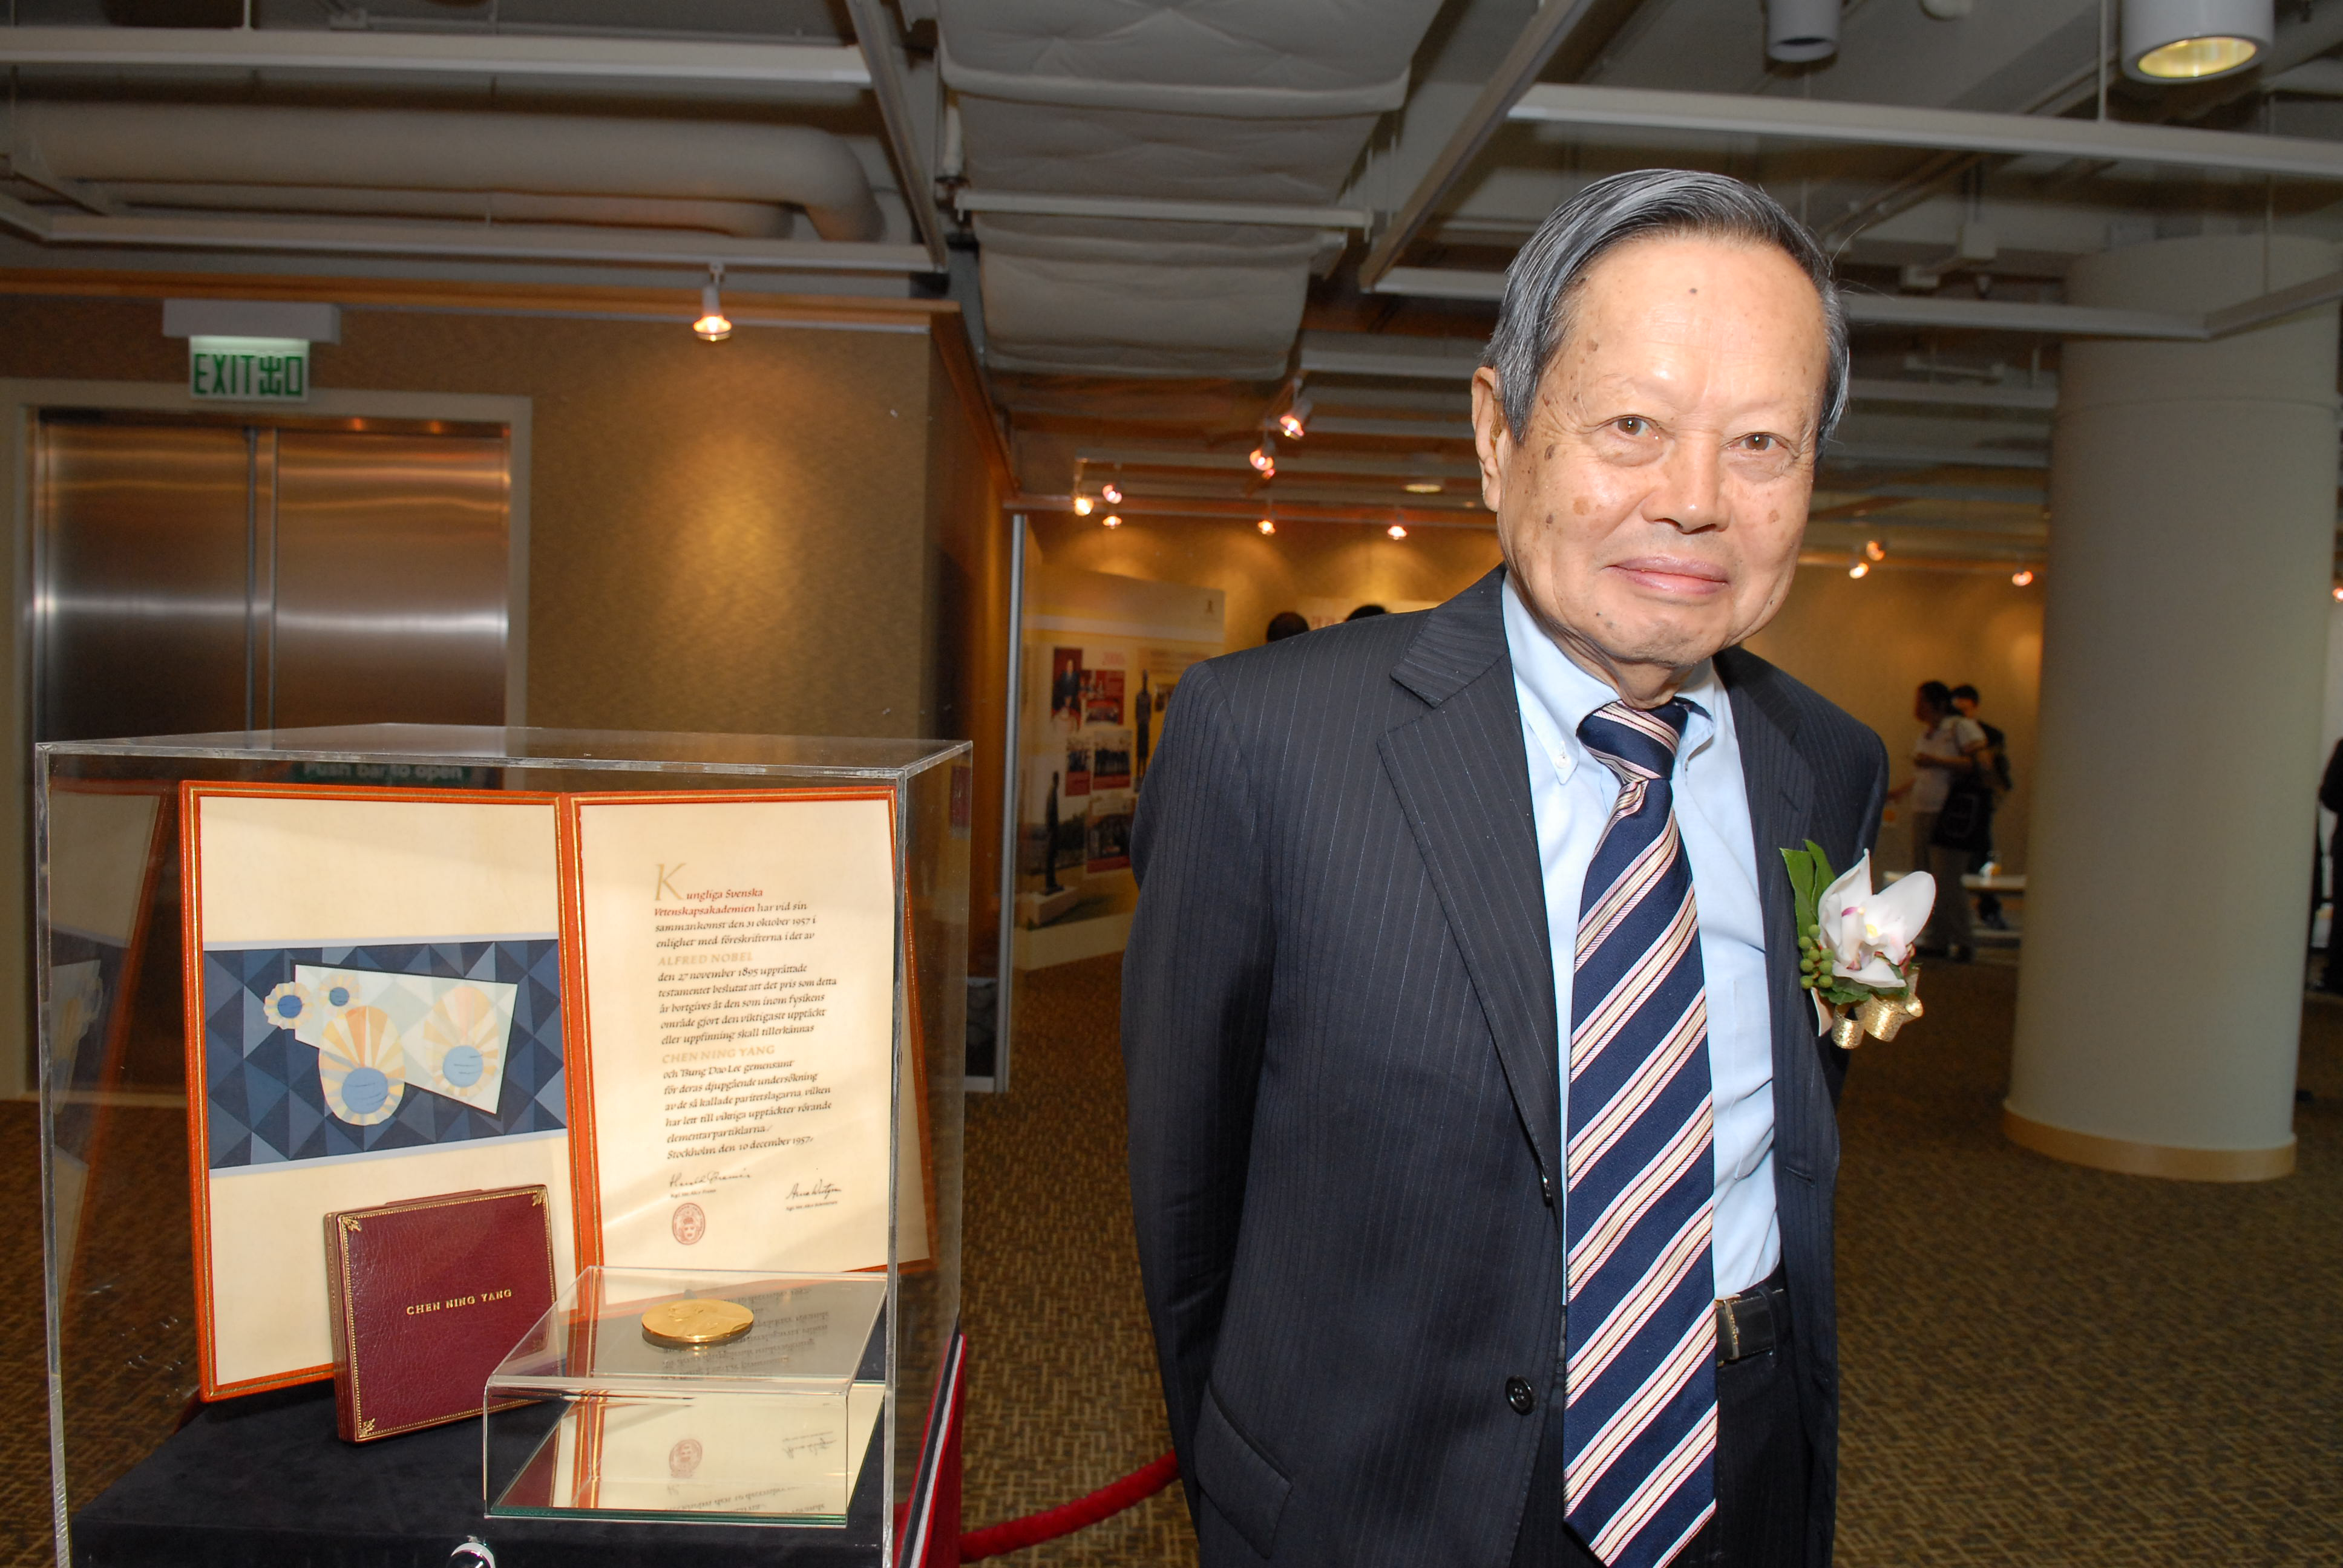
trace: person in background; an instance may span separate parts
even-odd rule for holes
[[[2329,811],[2343,815],[2343,740],[2338,741],[2327,763],[2318,793],[2318,804]],[[2343,992],[2343,960],[2338,960],[2338,948],[2343,948],[2343,933],[2330,926],[2327,954],[2319,988],[2327,992]],[[2343,843],[2343,823],[2338,823],[2338,830],[2328,842],[2328,856],[2331,866],[2338,843]],[[2313,884],[2314,920],[2318,896],[2318,865],[2315,855]],[[2330,874],[2327,880],[2329,890],[2343,887],[2343,879]]]
[[[1935,844],[1939,821],[1956,779],[1976,777],[1988,744],[1980,726],[1954,710],[1951,689],[1940,681],[1924,681],[1916,693],[1915,719],[1926,728],[1911,752],[1916,775],[1890,792],[1895,799],[1909,795],[1912,812],[1912,865],[1933,873],[1939,890],[1923,940],[1923,951],[1940,952],[1956,961],[1967,961],[1973,951],[1970,908],[1960,880],[1966,869],[1966,853]]]
[[[1375,603],[1364,603],[1356,608],[1345,618],[1347,621],[1355,621],[1371,617],[1385,615],[1387,611],[1384,606]]]
[[[1265,641],[1272,643],[1304,633],[1311,629],[1308,620],[1298,612],[1289,609],[1278,612],[1269,622],[1266,629]]]
[[[1981,698],[1976,686],[1966,683],[1951,688],[1951,699],[1956,713],[1976,723],[1986,737],[1988,748],[1984,767],[1995,807],[2013,790],[2014,782],[2006,752],[2006,734],[1994,725],[1976,718]],[[1977,920],[1993,930],[2007,929],[1999,896],[1988,890],[1979,894],[1976,906]],[[1991,835],[1992,811],[1988,811],[1982,835],[1984,847],[1971,852],[1968,870],[1980,874],[1998,858]]]

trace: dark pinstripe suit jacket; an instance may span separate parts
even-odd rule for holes
[[[1171,1419],[1208,1568],[1252,1563],[1499,1568],[1509,1561],[1544,1422],[1507,1404],[1508,1377],[1555,1387],[1564,1298],[1561,1234],[1540,1179],[1563,1180],[1556,1008],[1525,752],[1500,611],[1501,570],[1433,611],[1344,624],[1206,663],[1183,677],[1138,810],[1132,851],[1142,890],[1124,967],[1122,1011],[1135,1224]],[[1763,660],[1735,650],[1718,655],[1744,757],[1772,971],[1777,1202],[1815,1474],[1811,1565],[1829,1562],[1837,1407],[1831,1234],[1841,1056],[1820,1037],[1796,974],[1792,895],[1776,849],[1815,838],[1843,868],[1875,837],[1886,780],[1885,749],[1870,729]]]

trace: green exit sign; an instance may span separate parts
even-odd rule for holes
[[[190,336],[189,391],[195,399],[245,402],[306,402],[308,396],[308,341],[298,339]]]

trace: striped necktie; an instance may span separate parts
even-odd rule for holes
[[[1615,1568],[1653,1568],[1671,1562],[1715,1512],[1715,1349],[1711,1242],[1713,1197],[1712,1098],[1703,970],[1691,875],[1673,808],[1671,773],[1690,709],[1679,699],[1645,711],[1613,701],[1582,721],[1578,737],[1619,778],[1621,791],[1587,872],[1576,939],[1567,1098],[1568,1350],[1564,1423],[1567,1520],[1602,1562]]]

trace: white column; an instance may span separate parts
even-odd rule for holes
[[[2015,1141],[2060,1159],[2136,1174],[2234,1181],[2276,1178],[2294,1168],[2292,1121],[2337,505],[2338,310],[2332,304],[2217,343],[2073,342],[2065,347],[2054,447],[2039,745],[2021,981],[2006,1131]],[[2164,240],[2083,258],[2068,279],[2077,304],[2200,313],[2335,270],[2335,248],[2307,240],[2251,236]]]

